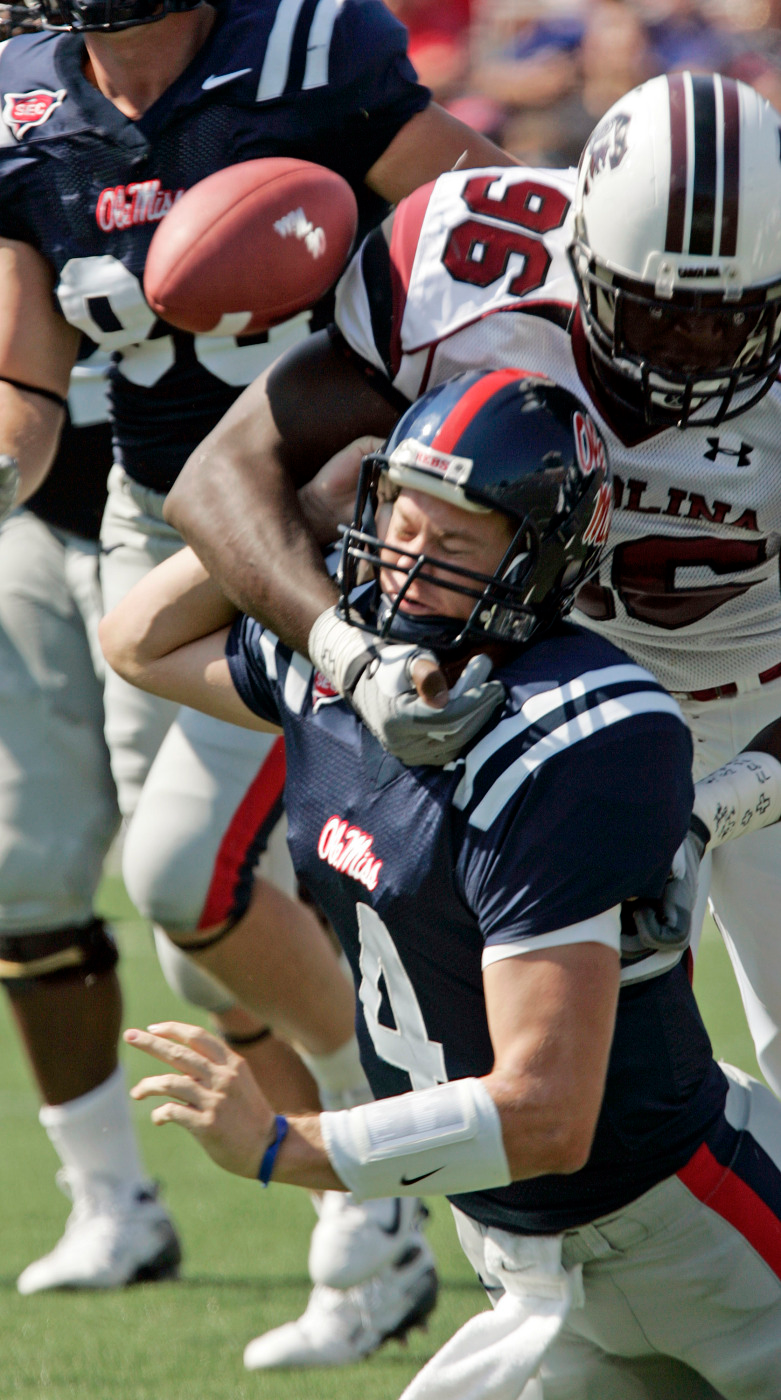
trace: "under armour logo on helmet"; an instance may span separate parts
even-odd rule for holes
[[[707,437],[710,450],[704,453],[704,458],[712,462],[716,461],[719,454],[737,458],[736,466],[743,467],[749,465],[751,456],[754,449],[753,445],[741,441],[739,449],[734,449],[720,446],[720,437]]]

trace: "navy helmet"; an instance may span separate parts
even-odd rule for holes
[[[596,569],[612,515],[612,486],[605,445],[586,407],[572,394],[542,376],[516,369],[462,373],[425,394],[404,414],[381,451],[364,458],[352,525],[345,530],[342,550],[340,613],[344,618],[379,635],[429,646],[444,655],[461,653],[488,641],[520,645],[569,610],[580,587]],[[375,530],[373,509],[378,500],[406,488],[430,494],[471,512],[499,511],[508,517],[515,532],[494,574],[486,575],[422,554],[405,555],[411,562],[391,566],[406,577],[392,603],[378,592],[383,545]],[[474,601],[468,620],[413,616],[403,610],[406,592],[414,579],[429,580]],[[368,580],[376,588],[376,605],[368,619],[355,605]]]

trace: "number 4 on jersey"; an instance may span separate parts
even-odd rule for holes
[[[414,1090],[429,1088],[448,1081],[442,1044],[429,1039],[422,1013],[413,985],[387,928],[374,910],[361,902],[357,909],[359,927],[361,980],[359,994],[369,1032],[377,1055],[387,1063],[408,1073]],[[383,977],[397,1029],[380,1024],[379,1014],[382,997],[381,982]]]

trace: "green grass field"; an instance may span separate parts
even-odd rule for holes
[[[284,1186],[267,1191],[218,1171],[185,1133],[173,1127],[151,1128],[148,1107],[134,1106],[150,1173],[160,1181],[182,1234],[186,1254],[182,1280],[174,1284],[145,1285],[111,1295],[47,1294],[22,1300],[15,1291],[15,1277],[27,1263],[51,1247],[60,1234],[69,1206],[54,1186],[55,1156],[37,1122],[37,1100],[3,1003],[0,1007],[0,1198],[4,1203],[0,1271],[0,1396],[25,1400],[289,1400],[394,1400],[426,1359],[472,1313],[484,1307],[483,1296],[457,1244],[446,1204],[434,1202],[429,1236],[438,1257],[443,1285],[440,1304],[427,1334],[415,1332],[408,1347],[390,1342],[377,1356],[348,1370],[253,1374],[243,1371],[242,1346],[253,1336],[299,1314],[307,1299],[306,1250],[313,1214],[306,1195]],[[109,881],[103,891],[103,910],[115,921],[122,950],[127,1024],[142,1024],[172,1015],[172,996],[159,973],[149,932],[134,914],[117,882]],[[698,957],[697,988],[717,1056],[756,1073],[756,1064],[724,947],[711,927]],[[142,1076],[148,1062],[137,1051],[126,1052],[129,1080]],[[192,1020],[192,1011],[181,1005],[175,1013]]]

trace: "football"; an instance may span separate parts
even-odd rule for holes
[[[193,333],[250,334],[262,332],[312,306],[335,283],[349,255],[357,225],[357,204],[351,188],[340,175],[316,164],[291,158],[265,158],[245,162],[214,173],[185,192],[161,222],[152,239],[145,266],[144,292],[151,309],[168,324]]]

